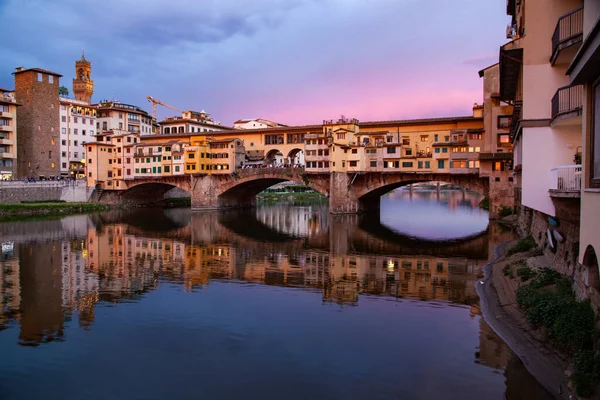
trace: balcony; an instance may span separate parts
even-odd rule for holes
[[[517,99],[514,103],[513,111],[513,115],[511,121],[509,135],[511,141],[513,143],[521,128],[520,124],[521,116],[522,101]]]
[[[552,54],[550,60],[551,65],[560,64],[565,64],[570,63],[580,46],[583,39],[583,7],[580,7],[560,17],[558,21],[552,37]]]
[[[560,166],[556,167],[551,170],[551,182],[549,190],[550,197],[567,198],[579,198],[581,190],[581,165],[568,165],[566,166]]]
[[[575,86],[566,86],[558,89],[552,99],[552,106],[551,123],[553,126],[560,125],[564,125],[575,122],[576,123],[581,121],[573,121],[571,118],[580,117],[582,113],[583,99],[584,90],[582,85],[577,85]]]
[[[11,132],[13,132],[14,128],[12,126],[8,125],[6,125],[0,124],[0,131]]]
[[[14,118],[14,117],[13,113],[5,111],[0,111],[0,118],[10,118],[10,119]]]
[[[0,157],[4,159],[14,159],[16,154],[7,152],[0,151]]]

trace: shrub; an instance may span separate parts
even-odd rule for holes
[[[513,248],[509,250],[508,255],[512,255],[517,253],[524,252],[534,249],[538,246],[537,245],[535,241],[531,235],[527,236],[527,237],[520,239],[517,243]]]
[[[514,277],[512,271],[512,265],[509,263],[508,263],[503,267],[502,271],[503,275],[512,278]]]
[[[535,271],[530,268],[526,266],[522,266],[517,268],[516,273],[518,277],[520,277],[522,282],[524,282],[536,276],[537,274]]]
[[[510,206],[500,205],[499,210],[499,216],[501,217],[505,217],[514,214],[514,209],[511,207]]]
[[[538,271],[537,277],[531,283],[532,287],[536,288],[540,288],[557,283],[560,279],[564,278],[560,273],[552,269],[548,268],[543,268]],[[569,286],[570,288],[570,281]]]
[[[487,196],[483,198],[479,204],[479,206],[481,209],[489,211],[489,199]]]

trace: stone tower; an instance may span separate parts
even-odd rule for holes
[[[17,103],[22,104],[17,109],[17,174],[19,178],[27,178],[54,177],[60,173],[60,136],[59,91],[61,75],[47,70],[35,68],[29,69],[19,67],[13,74],[15,78],[15,94]]]
[[[76,61],[75,65],[76,73],[76,77],[73,81],[73,92],[76,99],[90,103],[92,97],[94,85],[93,80],[90,79],[91,69],[91,63],[85,59],[83,52],[80,60]]]

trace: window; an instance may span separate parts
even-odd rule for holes
[[[84,135],[86,135],[86,130],[82,130],[82,135],[86,136]]]
[[[66,145],[66,140],[61,140],[61,143],[63,146]]]
[[[37,78],[38,82],[42,82],[43,80],[43,74],[41,73],[37,73]]]
[[[412,156],[412,149],[406,149],[405,151],[405,155],[408,156]]]
[[[498,136],[498,142],[501,144],[506,144],[510,143],[510,139],[509,134],[502,134]]]
[[[349,161],[349,166],[352,167],[357,167],[357,161]]]
[[[504,162],[499,161],[492,163],[492,171],[504,171],[505,169],[505,167]]]
[[[92,158],[88,159],[88,164],[92,164],[92,159],[90,159]]]
[[[76,146],[78,145],[78,141],[76,140],[73,142],[75,147]]]
[[[78,152],[74,152],[74,158],[78,158]]]
[[[387,147],[387,153],[390,154],[395,154],[396,152],[396,147]]]
[[[386,142],[388,143],[392,143],[393,139],[393,137],[391,136],[387,136],[386,138]]]
[[[55,78],[51,75],[49,75],[48,78],[48,82],[51,84],[53,84],[54,79],[52,78]]]
[[[593,121],[591,135],[591,150],[589,153],[591,163],[587,164],[591,167],[590,175],[591,179],[590,182],[590,186],[595,187],[600,187],[600,84],[596,83],[593,87],[592,99],[593,105],[592,111],[593,115]]]
[[[475,160],[475,161],[472,160],[468,162],[469,168],[479,168],[479,161]]]
[[[439,153],[438,154],[441,152],[441,148],[437,147],[435,149],[435,153]]]
[[[66,122],[66,116],[61,116],[61,122]]]
[[[461,160],[459,161],[451,161],[451,168],[465,168],[467,167],[467,163],[466,160]]]
[[[370,167],[377,167],[377,161],[370,161]]]
[[[346,133],[336,133],[336,136],[338,140],[345,140],[346,136]]]
[[[357,154],[358,150],[359,149],[353,148],[352,150],[352,154]]]
[[[67,164],[66,163],[62,163],[62,168],[65,169]]]
[[[76,127],[73,131],[75,136],[76,135],[78,134],[78,130]]]
[[[193,159],[195,158],[195,154],[193,153],[188,153],[188,157],[189,159]],[[149,163],[149,158],[148,161]]]
[[[450,137],[449,136],[445,136],[444,140],[445,138],[445,142],[449,142],[450,141]]]
[[[429,140],[429,136],[427,135],[421,135],[420,137],[420,141],[423,142],[428,142]]]
[[[61,128],[61,134],[66,134],[66,128]]]
[[[408,138],[402,138],[402,145],[405,146],[410,145],[410,139]]]
[[[269,145],[284,144],[284,135],[282,134],[272,134],[270,135],[265,135],[265,145]]]
[[[498,116],[497,128],[498,127],[500,129],[508,129],[510,126],[512,118],[512,116],[502,115],[500,116]]]
[[[164,166],[164,172],[166,173],[170,173],[170,166]]]
[[[61,152],[61,157],[65,158],[66,156],[66,152],[62,151],[64,152]]]
[[[436,133],[434,136],[434,142],[438,142],[439,141],[439,137]]]
[[[444,147],[443,149],[442,147],[442,153],[448,153],[448,148]]]
[[[469,140],[482,140],[482,136],[484,135],[480,134],[482,133],[476,134],[471,133],[470,135],[469,133]]]
[[[443,169],[446,167],[444,166],[445,160],[439,160],[437,161],[438,163],[438,169]]]
[[[407,168],[412,168],[413,166],[413,162],[402,162],[402,167]]]

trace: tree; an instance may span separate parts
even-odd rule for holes
[[[60,86],[59,91],[59,95],[62,96],[68,96],[69,94],[69,90],[64,86]]]

